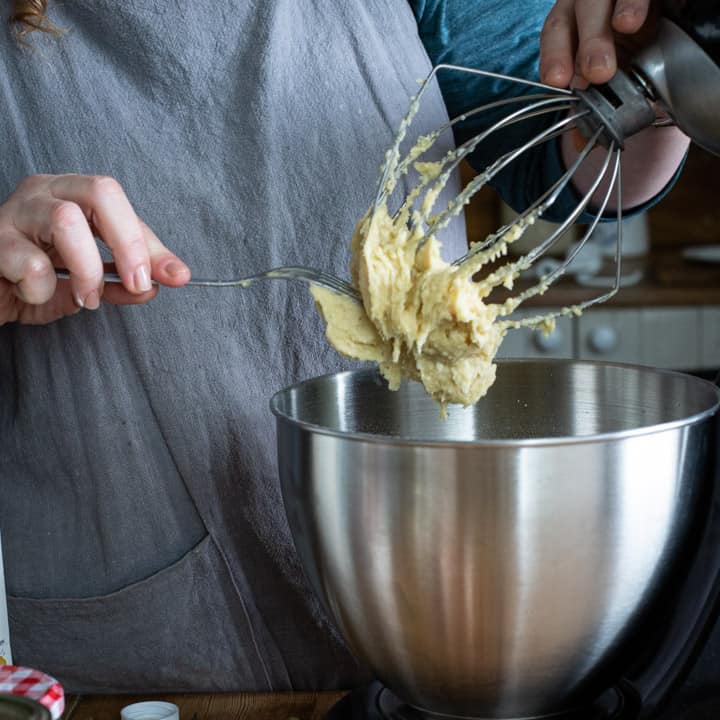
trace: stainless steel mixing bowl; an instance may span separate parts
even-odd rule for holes
[[[348,372],[317,378],[279,392],[271,402],[277,420],[280,476],[288,520],[307,576],[354,652],[401,699],[431,712],[492,718],[522,718],[553,713],[593,698],[630,658],[639,623],[667,585],[668,573],[683,557],[693,521],[702,512],[704,492],[708,485],[719,391],[711,384],[687,375],[622,365],[545,360],[501,362],[491,392],[473,408],[451,407],[448,421],[441,420],[437,407],[414,382],[392,393],[373,371]]]

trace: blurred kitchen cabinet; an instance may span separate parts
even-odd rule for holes
[[[589,311],[578,319],[578,345],[580,358],[634,363],[683,370],[702,368],[701,359],[702,331],[699,307],[657,307],[653,308],[613,310],[597,310]]]
[[[701,317],[702,335],[701,350],[701,356],[702,368],[720,368],[720,307],[704,307],[700,309]]]
[[[536,357],[571,358],[631,363],[678,370],[706,370],[720,367],[720,307],[714,306],[591,309],[578,317],[562,317],[557,320],[556,330],[547,337],[540,331],[525,328],[509,331],[497,357]],[[550,308],[538,308],[523,312],[523,317],[551,312]]]
[[[567,317],[561,317],[556,320],[555,330],[547,335],[541,330],[529,328],[521,328],[509,330],[498,352],[498,357],[503,358],[520,357],[527,358],[534,357],[573,358],[574,338],[573,318]],[[553,309],[545,308],[537,308],[512,315],[518,318],[551,313]]]
[[[590,310],[576,319],[576,328],[578,335],[578,346],[577,357],[584,359],[637,363],[641,362],[641,312],[636,310]]]
[[[702,368],[701,357],[702,333],[700,311],[700,307],[679,308],[675,307],[641,309],[640,334],[640,363],[659,367],[686,370]]]

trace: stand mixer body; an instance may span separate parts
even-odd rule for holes
[[[720,154],[720,58],[711,56],[683,29],[673,21],[662,19],[657,41],[638,56],[635,62],[637,71],[653,90],[654,97],[658,99],[677,125],[699,146],[716,155]],[[715,22],[720,22],[720,8]]]

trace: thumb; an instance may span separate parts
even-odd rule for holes
[[[191,272],[188,266],[166,247],[146,224],[141,221],[141,227],[148,249],[151,264],[152,278],[156,280],[161,284],[173,287],[179,287],[185,284],[191,277]]]

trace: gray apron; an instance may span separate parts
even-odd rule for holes
[[[339,369],[343,363],[324,339],[322,327],[306,288],[269,283],[247,290],[166,289],[148,306],[105,306],[41,327],[7,325],[0,328],[0,508],[14,658],[57,676],[69,691],[275,690],[348,687],[366,677],[308,591],[288,532],[276,475],[274,424],[267,402],[274,391],[301,379]],[[0,30],[0,199],[31,173],[109,174],[121,182],[142,219],[200,276],[227,278],[285,264],[310,264],[347,276],[349,239],[356,221],[370,203],[383,153],[429,65],[406,0],[206,0],[158,3],[147,0],[72,0],[50,4],[54,21],[68,32],[58,40],[33,34],[30,49],[20,48],[4,24]],[[434,88],[418,122],[426,129],[445,121],[445,109]],[[445,239],[457,254],[464,238],[460,224]]]

